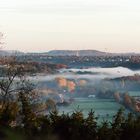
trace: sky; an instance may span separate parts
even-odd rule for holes
[[[18,50],[26,52],[45,52],[51,50],[58,49],[56,50],[65,49],[73,50],[77,49],[79,50],[86,49],[91,49],[110,52],[140,52],[140,0],[0,0],[0,31],[4,33],[3,42],[5,42],[2,49],[14,50]]]

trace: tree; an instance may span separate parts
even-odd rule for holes
[[[2,75],[0,79],[0,121],[7,124],[7,125],[11,123],[15,120],[19,110],[18,104],[17,99],[18,101],[17,94],[20,89],[20,85],[24,82],[24,80],[20,80],[20,78],[22,74],[22,68],[17,66],[10,63],[6,65],[5,64]],[[15,108],[14,110],[11,108]]]
[[[117,140],[118,140],[122,133],[122,126],[125,121],[124,113],[124,109],[122,108],[120,108],[117,113],[114,117],[112,124],[111,123],[112,129],[112,139]]]
[[[97,116],[96,118],[95,113],[92,109],[88,114],[88,116],[85,120],[85,129],[86,127],[85,132],[85,138],[87,138],[89,140],[96,139],[97,133]]]
[[[97,132],[98,134],[98,140],[111,140],[111,129],[109,127],[109,122],[105,121],[103,121],[103,122],[100,126]]]
[[[29,101],[28,96],[26,96],[25,92],[20,92],[19,97],[19,99],[21,103],[21,109],[20,114],[22,118],[21,124],[23,124],[24,129],[26,133],[27,134],[32,135],[35,130],[36,132],[37,126],[38,128],[37,118],[36,114],[32,111],[31,106]]]
[[[20,90],[20,86],[22,82],[23,82],[25,81],[20,79],[21,77],[22,71],[22,67],[18,67],[18,66],[11,64],[9,64],[5,66],[4,69],[3,75],[0,80],[0,94],[1,108],[3,108],[7,105],[6,104],[14,100],[16,96],[16,93]]]
[[[18,64],[14,58],[12,60],[8,61],[7,60],[7,65],[4,65],[3,73],[0,79],[0,122],[5,124],[5,126],[11,124],[14,122],[18,123],[15,125],[19,125],[22,123],[24,124],[25,128],[33,126],[36,126],[35,115],[36,117],[35,111],[37,110],[33,110],[34,106],[34,104],[38,102],[39,98],[38,93],[34,91],[34,85],[27,80],[26,78],[26,74],[23,66]]]

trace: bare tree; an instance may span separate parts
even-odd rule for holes
[[[12,63],[7,63],[7,65],[2,66],[2,68],[0,80],[0,95],[1,107],[4,107],[8,102],[13,101],[15,97],[17,92],[19,91],[21,87],[20,87],[23,83],[25,81],[23,77],[23,68],[20,66],[16,65],[16,63],[14,62]]]

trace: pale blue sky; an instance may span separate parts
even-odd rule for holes
[[[4,39],[5,43],[4,48],[11,50],[15,49],[27,52],[28,51],[46,51],[54,49],[95,49],[103,51],[116,52],[140,52],[140,1],[138,0],[0,0],[0,30],[6,34]]]

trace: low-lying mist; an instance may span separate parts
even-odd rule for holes
[[[45,81],[55,80],[58,77],[63,77],[69,79],[86,79],[94,81],[95,80],[100,80],[108,78],[112,79],[113,78],[117,78],[125,76],[132,76],[136,74],[140,74],[140,70],[136,71],[131,70],[127,68],[121,67],[117,67],[113,68],[96,68],[80,69],[63,69],[59,71],[61,72],[57,74],[41,75],[37,75],[34,77],[29,77],[30,80]]]
[[[121,67],[118,67],[114,68],[99,68],[79,69],[64,69],[60,70],[60,73],[52,75],[37,75],[33,77],[29,77],[29,79],[35,81],[36,84],[37,82],[37,87],[45,93],[45,95],[52,94],[52,93],[57,95],[60,94],[66,95],[72,97],[87,97],[91,95],[96,95],[97,97],[108,98],[112,98],[112,93],[119,92],[139,91],[140,91],[140,84],[138,81],[130,80],[124,80],[120,78],[122,77],[129,76],[137,75],[135,74],[140,74],[140,71],[134,71],[127,68]],[[121,79],[117,79],[118,78],[119,78]]]

